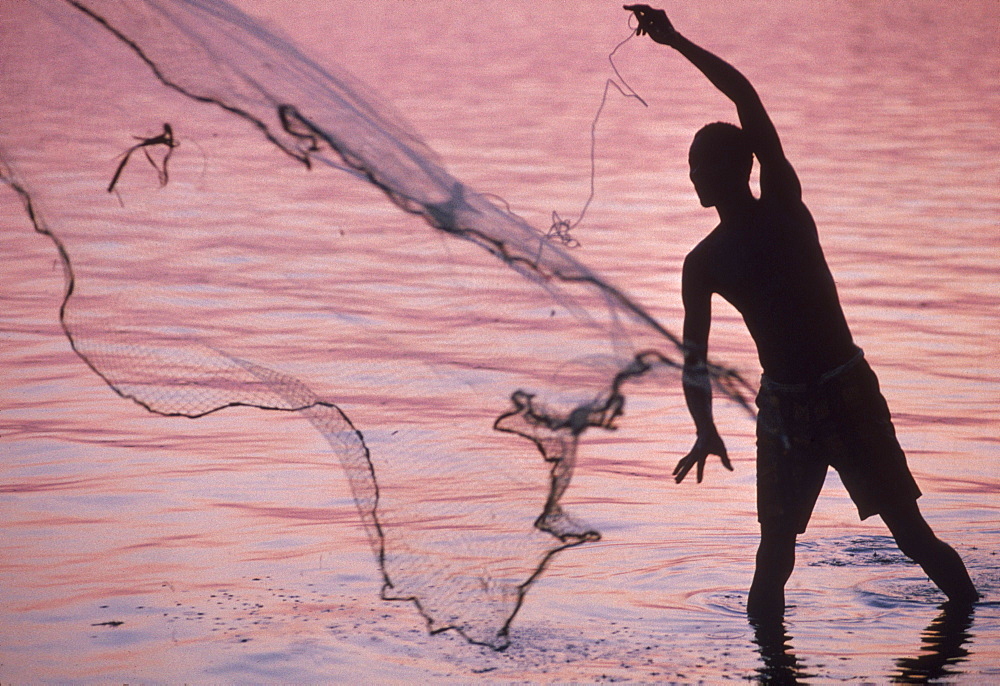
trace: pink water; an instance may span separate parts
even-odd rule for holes
[[[764,665],[742,612],[755,542],[752,422],[737,408],[721,404],[717,410],[737,471],[711,469],[704,484],[673,485],[669,471],[693,438],[679,390],[636,390],[619,432],[586,434],[567,504],[604,534],[602,541],[560,553],[530,592],[503,654],[470,645],[450,633],[430,637],[413,607],[378,600],[381,580],[344,479],[318,435],[301,418],[238,409],[193,421],[152,416],[117,397],[71,353],[57,322],[64,278],[51,242],[33,232],[13,192],[1,187],[2,221],[0,452],[0,681],[598,681],[709,681],[756,678]],[[1000,254],[999,13],[994,3],[744,3],[705,2],[670,13],[683,32],[739,65],[758,87],[800,175],[858,342],[879,374],[932,526],[963,555],[987,602],[977,609],[948,680],[976,684],[1000,679],[998,438]],[[606,54],[628,32],[617,3],[594,3],[564,9],[520,3],[468,4],[269,2],[244,4],[292,36],[308,53],[347,66],[402,112],[459,179],[504,197],[517,212],[544,229],[552,209],[573,216],[589,191],[589,126],[609,71]],[[684,253],[714,224],[712,214],[699,208],[686,178],[686,147],[704,121],[733,118],[732,108],[674,53],[636,39],[615,56],[622,73],[651,106],[613,98],[599,122],[596,199],[577,229],[577,257],[600,270],[675,330],[680,323],[679,270]],[[885,681],[900,673],[899,660],[929,654],[920,641],[943,597],[893,550],[878,520],[860,523],[835,475],[831,475],[799,552],[799,566],[788,587],[790,647],[808,681]],[[242,345],[262,349],[294,370],[326,365],[325,351],[303,351],[297,329],[264,335],[248,329]],[[752,347],[734,312],[719,302],[711,346],[718,357],[757,374]],[[231,331],[293,305],[298,294],[277,290],[218,325]],[[276,282],[303,258],[291,241],[273,248],[258,269]],[[360,192],[345,199],[350,212],[398,220],[382,196]],[[389,243],[370,252],[402,273],[419,269],[419,256]],[[86,146],[68,109],[54,125],[51,145]],[[179,150],[176,169],[211,164],[212,150]],[[298,198],[268,208],[293,236]],[[447,249],[431,235],[420,250]],[[300,226],[303,242],[316,227]]]

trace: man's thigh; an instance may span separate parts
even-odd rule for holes
[[[808,443],[794,440],[767,432],[758,431],[757,446],[757,497],[758,519],[762,526],[791,527],[797,534],[805,531],[817,499],[823,486],[827,470],[827,464]]]

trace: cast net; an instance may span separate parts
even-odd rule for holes
[[[315,62],[286,40],[221,0],[41,0],[5,5],[0,46],[0,150],[3,179],[18,192],[36,229],[54,240],[68,283],[59,318],[74,352],[119,395],[159,415],[199,417],[233,405],[299,413],[320,432],[343,467],[384,579],[383,597],[414,601],[433,632],[454,628],[470,640],[501,649],[527,590],[557,550],[599,538],[599,533],[566,513],[559,504],[572,476],[578,439],[585,430],[610,429],[623,410],[625,386],[639,377],[677,384],[680,341],[631,299],[496,200],[454,178],[397,115],[340,68]],[[745,405],[738,375],[713,365],[716,387]]]

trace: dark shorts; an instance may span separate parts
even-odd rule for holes
[[[777,384],[763,377],[757,400],[757,494],[759,522],[792,522],[799,533],[804,532],[823,484],[828,466],[836,468],[862,519],[878,513],[888,504],[916,500],[921,493],[907,466],[905,456],[897,440],[886,402],[880,392],[877,378],[859,350],[858,355],[845,365],[827,374],[814,384]]]

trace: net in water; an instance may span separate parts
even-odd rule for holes
[[[640,377],[678,384],[680,341],[636,303],[494,197],[460,182],[386,103],[335,65],[313,61],[292,43],[221,0],[118,2],[114,0],[39,0],[5,7],[0,52],[0,174],[19,196],[36,230],[51,238],[64,265],[67,286],[59,317],[74,352],[120,396],[160,416],[200,417],[235,405],[299,413],[323,435],[343,468],[382,573],[384,598],[414,601],[433,632],[454,628],[471,641],[501,649],[525,594],[556,551],[599,538],[598,532],[565,512],[559,502],[571,481],[578,440],[586,430],[610,429],[623,412],[626,386]],[[744,383],[732,370],[712,366],[716,387],[745,406]]]

